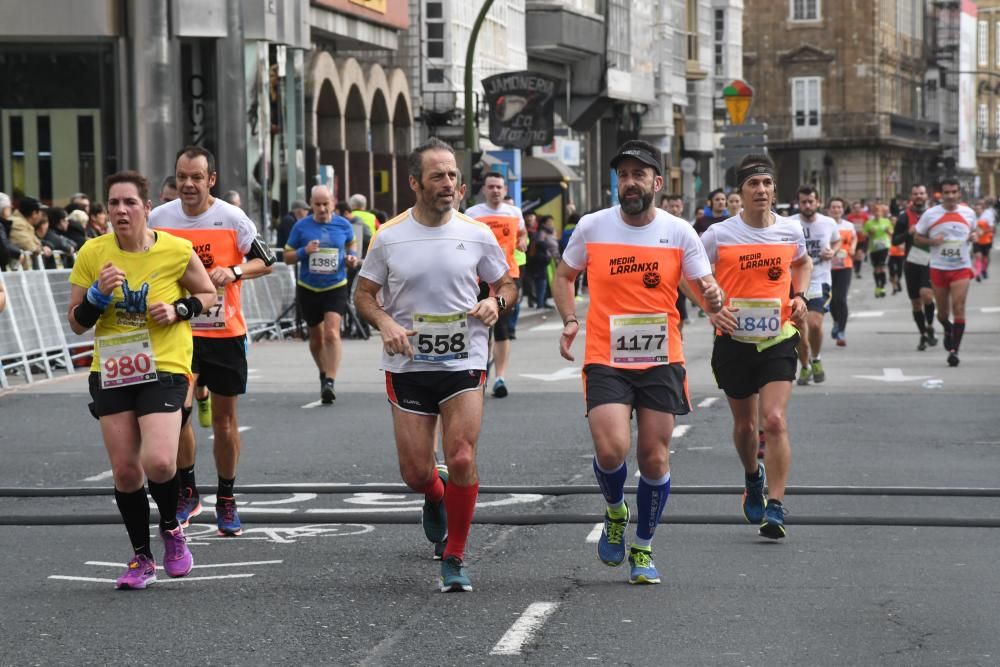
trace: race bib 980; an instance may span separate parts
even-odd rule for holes
[[[137,331],[123,334],[98,337],[96,342],[101,368],[100,372],[102,389],[107,389],[155,381],[157,377],[155,359],[153,355],[149,331],[144,328]]]

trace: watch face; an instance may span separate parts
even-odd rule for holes
[[[177,314],[182,318],[187,316],[189,311],[186,305],[182,303],[180,303],[175,306]]]

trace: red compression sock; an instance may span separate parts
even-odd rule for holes
[[[444,557],[454,556],[463,559],[478,494],[479,485],[478,482],[471,486],[458,486],[454,483],[447,484],[444,500],[447,514],[448,536]]]

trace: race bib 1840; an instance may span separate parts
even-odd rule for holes
[[[438,362],[469,358],[469,331],[467,314],[462,312],[443,314],[414,313],[412,317],[415,334],[413,338],[414,352],[413,361],[430,362]]]
[[[626,365],[630,364],[659,365],[668,363],[668,316],[665,312],[654,314],[627,314],[610,316],[610,365]]]
[[[149,331],[145,328],[136,331],[122,334],[98,337],[96,343],[100,363],[101,387],[107,389],[154,381],[157,379],[155,359],[153,354]]]
[[[731,298],[729,305],[737,322],[736,328],[732,335],[733,340],[750,343],[758,343],[772,338],[780,334],[782,329],[781,312],[782,304],[779,298],[765,299],[751,299]]]

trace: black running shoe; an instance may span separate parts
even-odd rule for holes
[[[921,334],[919,343],[917,349],[919,351],[924,351],[928,348],[928,343],[927,336],[923,334]]]
[[[956,351],[950,351],[947,360],[948,365],[951,367],[956,367],[960,364],[959,358]]]

